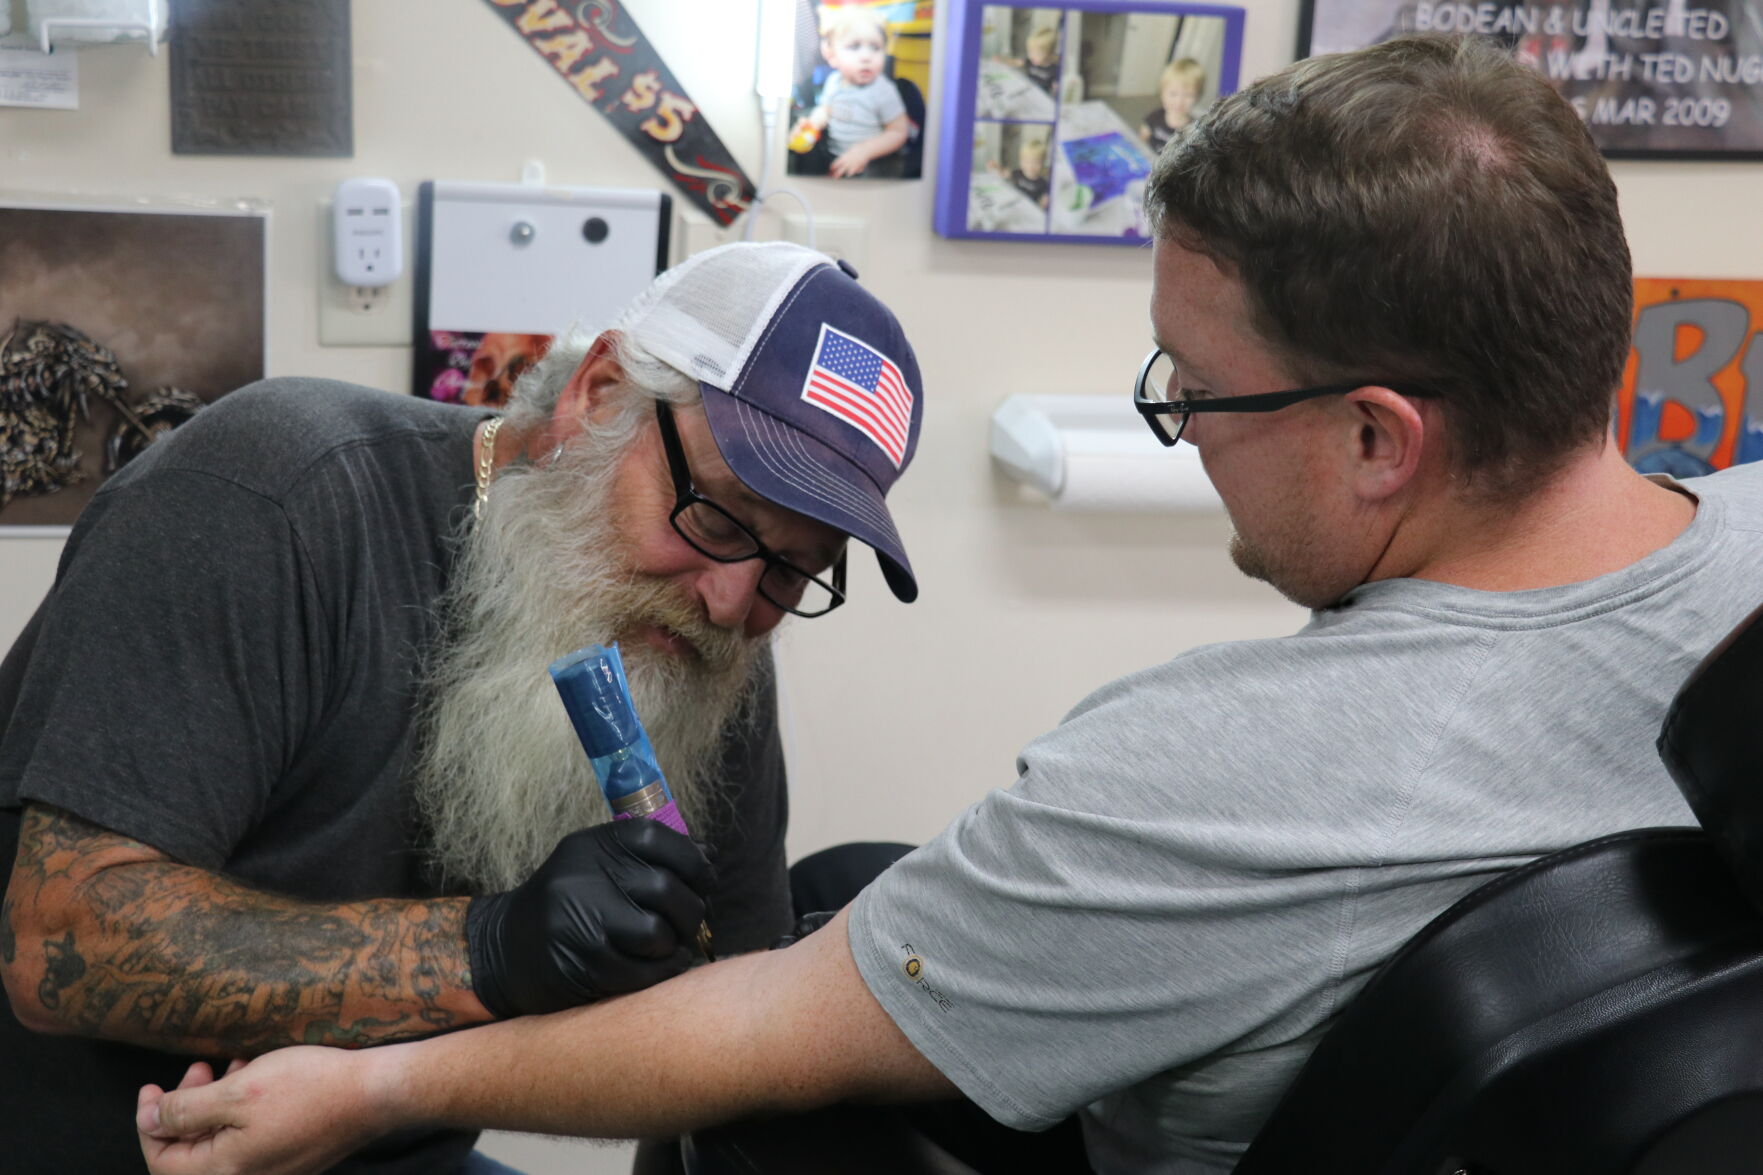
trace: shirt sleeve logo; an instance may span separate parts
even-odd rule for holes
[[[910,943],[903,943],[900,948],[904,953],[902,968],[904,975],[929,998],[942,1012],[947,1013],[953,1010],[953,1004],[943,993],[931,985],[924,977],[925,963],[921,956],[915,952]]]

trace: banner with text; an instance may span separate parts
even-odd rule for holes
[[[753,185],[618,0],[486,0],[587,102],[596,108],[698,207],[724,226],[745,210],[754,195]]]
[[[1545,76],[1575,106],[1604,152],[1619,157],[1674,156],[1700,158],[1763,157],[1763,0],[1572,0],[1565,2],[1500,3],[1489,0],[1307,0],[1300,30],[1300,55],[1347,51],[1410,32],[1477,33],[1497,38]]]

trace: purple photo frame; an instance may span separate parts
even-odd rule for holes
[[[1186,104],[1194,113],[1238,87],[1245,14],[1242,8],[1171,0],[941,0],[940,34],[947,39],[934,229],[947,238],[1143,245],[1142,185],[1158,145]],[[1054,56],[1048,61],[1050,27]]]

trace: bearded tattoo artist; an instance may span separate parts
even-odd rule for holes
[[[652,984],[687,969],[703,919],[724,953],[763,948],[791,925],[783,846],[786,800],[767,636],[788,613],[817,616],[843,602],[847,538],[874,547],[894,595],[909,602],[917,588],[883,497],[915,449],[923,399],[915,360],[895,318],[844,269],[796,245],[712,249],[662,276],[604,333],[563,338],[522,381],[506,416],[323,381],[275,378],[230,395],[107,483],[73,530],[50,593],[0,668],[0,854],[5,889],[0,948],[9,1011],[0,1012],[0,1148],[11,1170],[135,1170],[142,1164],[126,1112],[142,1082],[173,1084],[192,1056],[225,1060],[297,1043],[360,1047],[573,1006]],[[638,707],[697,843],[649,821],[613,822],[545,669],[575,647],[619,640]],[[474,1134],[413,1132],[379,1141],[338,1171],[472,1171]]]

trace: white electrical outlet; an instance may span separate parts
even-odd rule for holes
[[[401,207],[398,187],[389,179],[358,177],[339,182],[333,198],[333,262],[338,280],[352,287],[380,287],[395,281],[402,272],[404,255]]]
[[[345,283],[336,275],[332,201],[327,197],[318,201],[318,238],[321,252],[317,277],[318,339],[321,346],[411,346],[414,310],[413,295],[414,282],[407,275],[385,286],[358,286]],[[414,256],[414,207],[406,202],[399,210],[400,247],[405,257]]]
[[[814,219],[815,236],[814,247],[835,258],[847,261],[861,274],[864,266],[867,222],[859,218],[817,215]],[[799,214],[789,214],[782,218],[782,239],[804,244],[808,243],[807,220]]]

